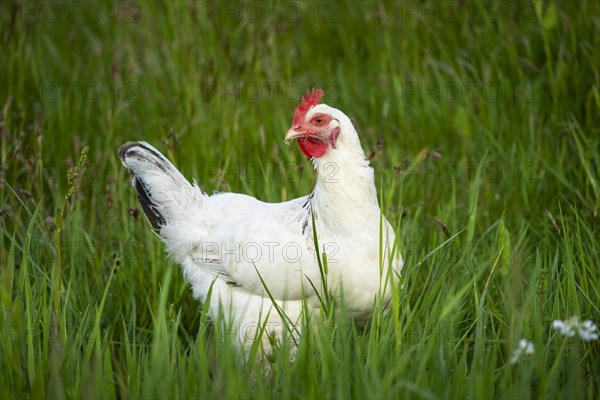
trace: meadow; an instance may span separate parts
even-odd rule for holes
[[[175,1],[40,2],[0,1],[0,174],[0,398],[14,398],[590,398],[600,397],[600,341],[562,335],[552,321],[575,318],[600,322],[600,1],[371,1],[211,2]],[[337,308],[299,340],[297,357],[290,363],[285,342],[267,372],[235,356],[235,334],[210,320],[145,219],[116,151],[127,140],[145,140],[163,151],[188,178],[195,178],[206,192],[237,191],[276,203],[310,193],[314,183],[313,170],[299,150],[282,142],[302,93],[314,86],[326,90],[324,101],[351,116],[375,172],[382,210],[396,229],[405,263],[401,283],[388,309],[374,309],[372,323],[360,329]],[[534,345],[515,357],[521,338]]]

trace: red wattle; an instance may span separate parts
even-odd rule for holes
[[[303,139],[298,139],[298,143],[301,150],[305,156],[309,159],[313,157],[320,157],[324,155],[327,150],[328,145],[322,142],[318,141],[314,141],[309,138],[305,138],[307,139],[301,138]]]

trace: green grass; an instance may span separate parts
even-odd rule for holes
[[[598,398],[600,394],[600,342],[564,338],[551,328],[552,321],[576,315],[600,324],[600,5],[598,1],[515,2],[294,2],[270,7],[254,2],[235,4],[147,1],[132,3],[65,3],[1,2],[0,121],[1,148],[0,397],[65,397],[376,398]],[[327,90],[325,101],[353,118],[376,173],[383,211],[397,230],[405,263],[401,285],[387,311],[375,310],[372,324],[360,330],[336,312],[326,324],[302,337],[295,362],[289,363],[285,345],[273,360],[271,373],[261,374],[253,363],[237,360],[231,337],[217,323],[213,325],[142,216],[136,216],[137,199],[116,156],[117,147],[128,140],[146,140],[165,152],[187,177],[196,177],[206,191],[230,190],[247,193],[267,201],[282,201],[309,193],[314,182],[309,164],[297,148],[282,144],[301,91],[316,85]],[[511,366],[509,360],[521,337],[535,343],[535,354]],[[66,177],[86,145],[90,149],[79,176],[71,182]]]

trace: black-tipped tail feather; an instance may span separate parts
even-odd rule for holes
[[[138,199],[141,205],[143,211],[151,225],[155,231],[159,232],[162,226],[166,225],[166,220],[164,216],[159,212],[158,208],[151,198],[151,193],[146,186],[142,180],[138,178],[134,178],[133,183],[138,195]]]
[[[128,142],[120,147],[118,153],[123,163],[132,173],[134,177],[132,183],[136,190],[143,211],[155,231],[160,232],[161,228],[184,211],[189,205],[188,197],[193,198],[196,190],[160,152],[147,143],[141,142]]]

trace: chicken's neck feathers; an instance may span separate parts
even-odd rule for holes
[[[354,225],[362,225],[366,219],[379,218],[380,212],[374,178],[374,172],[365,156],[356,132],[348,119],[347,124],[342,124],[340,138],[344,138],[338,142],[336,148],[330,149],[323,157],[312,159],[317,175],[316,184],[311,199],[311,206],[317,218],[330,227],[336,226],[342,229],[349,229]]]

